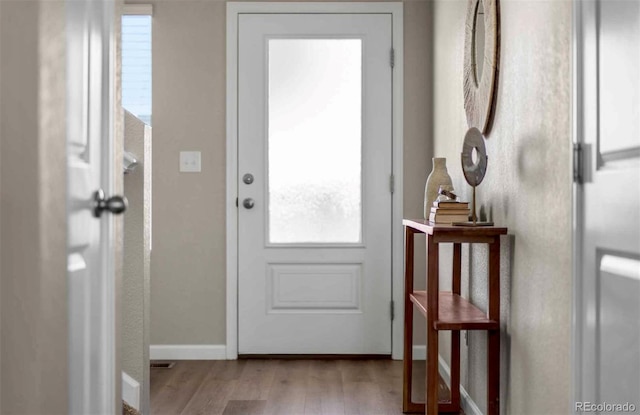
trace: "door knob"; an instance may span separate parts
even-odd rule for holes
[[[127,198],[123,196],[113,196],[108,199],[106,199],[104,191],[101,188],[94,193],[94,204],[93,213],[96,218],[100,217],[105,210],[113,214],[120,214],[126,211],[128,204]]]
[[[251,209],[254,207],[255,203],[253,199],[251,198],[245,198],[243,201],[243,206],[247,209]]]

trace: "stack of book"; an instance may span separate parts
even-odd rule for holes
[[[438,224],[449,224],[457,222],[467,222],[469,219],[470,211],[468,202],[446,201],[435,201],[431,210],[429,218],[430,222]]]

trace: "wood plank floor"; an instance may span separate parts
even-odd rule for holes
[[[230,361],[178,361],[172,369],[151,369],[151,412],[155,415],[368,415],[402,415],[402,362],[390,360],[289,360],[249,359]],[[424,362],[416,362],[414,369],[414,401],[424,400]],[[449,391],[441,381],[441,398],[448,398]]]

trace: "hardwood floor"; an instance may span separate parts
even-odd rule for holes
[[[155,415],[376,415],[402,415],[402,361],[382,360],[280,360],[251,359],[230,361],[178,361],[172,369],[151,369],[151,413]],[[414,369],[414,400],[424,399],[424,383],[419,381],[424,374],[424,362],[417,362]],[[441,381],[441,398],[448,396],[448,390]]]

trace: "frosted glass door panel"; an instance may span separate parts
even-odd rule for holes
[[[269,243],[359,243],[362,239],[362,41],[358,39],[270,39],[268,43],[268,197]]]

